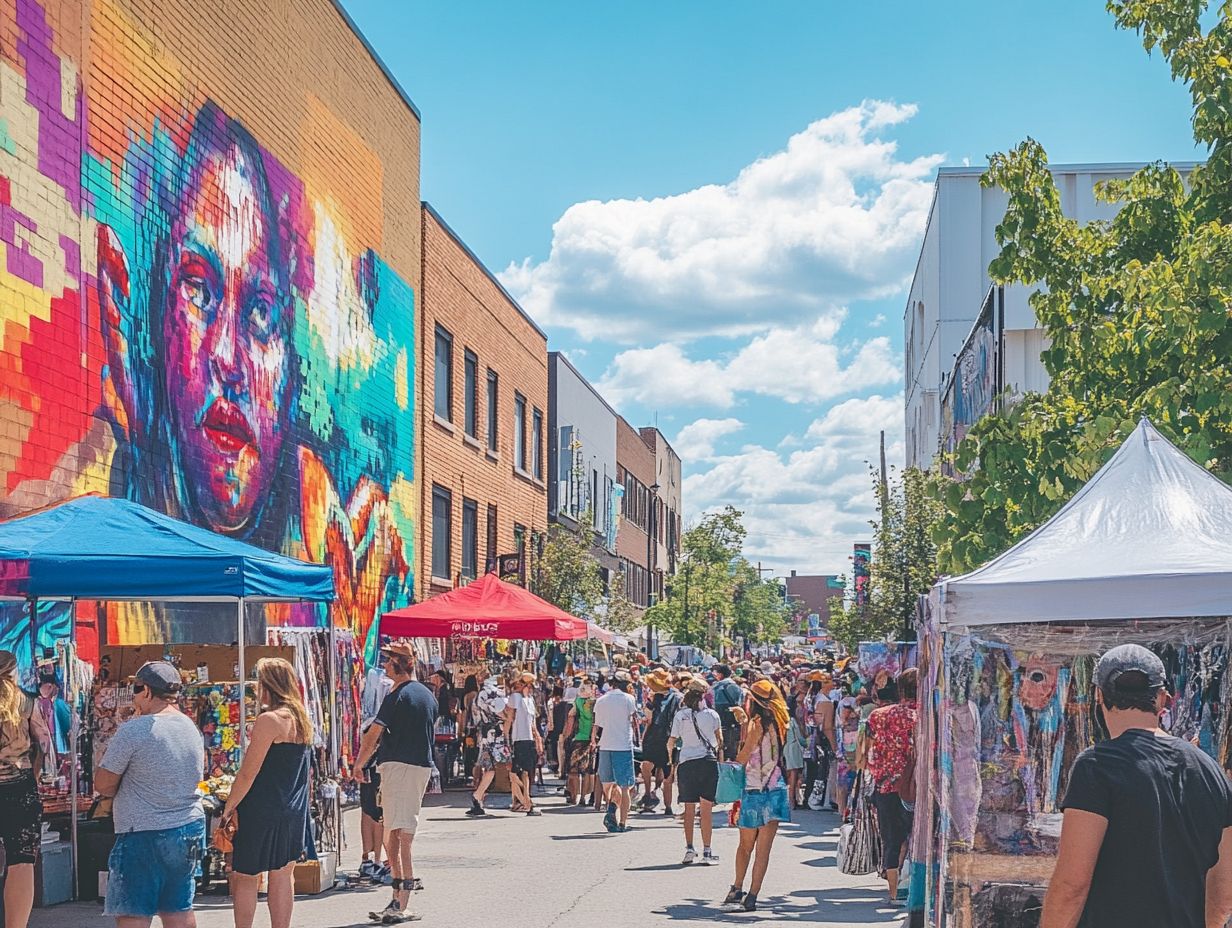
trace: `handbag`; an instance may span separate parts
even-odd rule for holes
[[[744,766],[735,762],[723,762],[718,764],[718,780],[715,797],[716,804],[721,804],[734,802],[742,798],[745,789],[746,773]]]
[[[229,817],[224,819],[214,831],[212,837],[212,844],[215,849],[224,854],[234,852],[233,840],[238,830],[238,814],[234,812]]]
[[[439,769],[433,764],[431,768],[429,783],[426,789],[426,795],[439,795],[443,793],[441,775]]]
[[[877,871],[880,867],[882,852],[880,833],[877,825],[875,809],[868,792],[872,779],[866,774],[861,774],[857,779],[853,796],[854,806],[851,831],[842,854],[838,859],[839,869],[846,875],[865,875]]]

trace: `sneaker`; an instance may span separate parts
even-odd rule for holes
[[[724,899],[722,904],[727,905],[735,905],[742,904],[746,893],[740,887],[732,887]]]
[[[533,807],[528,809],[525,814],[529,817],[537,817],[542,815],[542,812],[538,809]]]
[[[404,881],[404,889],[412,891],[422,891],[424,888],[421,878],[413,877]]]
[[[482,817],[486,815],[486,812],[481,804],[476,800],[472,798],[472,806],[466,811],[465,815],[469,817]]]
[[[603,823],[607,831],[613,833],[619,831],[620,827],[614,815],[608,814],[603,818]]]
[[[389,864],[383,864],[378,869],[375,880],[384,885],[392,885],[392,872]]]
[[[623,825],[618,825],[617,830],[622,833],[627,832],[631,832],[634,828],[628,824]]]
[[[422,916],[412,912],[399,909],[394,912],[384,915],[382,919],[382,924],[387,925],[395,925],[420,920]]]
[[[675,814],[672,806],[669,805],[664,808],[663,814],[670,817],[674,817]]]
[[[394,914],[399,914],[403,911],[396,901],[391,900],[389,904],[383,909],[379,911],[371,911],[368,913],[371,920],[378,923],[384,923],[384,919],[388,916]]]
[[[703,850],[702,861],[702,865],[707,865],[718,864],[720,859],[718,855],[714,853],[711,849],[708,848]]]
[[[373,860],[364,860],[361,864],[358,873],[360,878],[365,880],[374,881],[380,867]]]
[[[690,847],[686,849],[686,851],[681,865],[692,865],[697,859],[697,853],[694,848]]]
[[[742,904],[745,911],[756,911],[757,907],[757,895],[751,892],[745,894]]]

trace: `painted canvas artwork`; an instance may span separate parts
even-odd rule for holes
[[[290,167],[262,145],[260,129],[233,117],[148,38],[118,2],[92,1],[89,85],[84,82],[80,36],[61,36],[78,5],[16,0],[0,5],[0,516],[11,516],[86,492],[123,496],[214,531],[333,568],[338,599],[331,607],[277,607],[279,623],[308,624],[327,619],[353,631],[371,654],[374,617],[411,600],[414,526],[414,289],[381,256],[381,161],[334,111],[304,90],[301,153]],[[229,616],[219,609],[97,605],[109,643],[233,639]],[[41,609],[35,643],[21,605],[0,607],[0,646],[24,652],[69,633],[63,606]],[[344,170],[327,152],[341,146],[365,171]],[[142,92],[120,92],[127,81]]]

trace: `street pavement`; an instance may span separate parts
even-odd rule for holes
[[[779,830],[757,913],[726,909],[720,905],[732,879],[737,834],[735,828],[716,828],[713,845],[722,860],[717,866],[681,865],[684,847],[681,824],[661,814],[631,816],[632,832],[608,835],[597,812],[566,807],[549,779],[548,792],[536,800],[544,814],[538,818],[507,812],[508,796],[491,796],[493,805],[505,805],[480,821],[464,817],[468,793],[454,792],[428,797],[414,845],[415,873],[426,887],[412,896],[412,909],[421,915],[424,928],[571,928],[646,928],[744,922],[789,922],[845,928],[870,925],[902,925],[904,915],[884,905],[885,883],[874,877],[843,876],[835,864],[838,819],[834,813],[797,812],[795,821]],[[367,885],[296,898],[294,928],[347,928],[370,925],[367,912],[385,906],[390,890]],[[31,928],[111,928],[98,903],[77,903],[34,911]],[[232,928],[231,909],[227,897],[208,896],[197,899],[198,928]],[[348,843],[339,870],[354,873],[360,860],[358,811],[350,811],[344,821]],[[269,928],[268,912],[262,902],[254,928]]]

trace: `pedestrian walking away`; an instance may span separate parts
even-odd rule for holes
[[[636,783],[634,766],[633,727],[637,711],[637,704],[630,692],[631,678],[627,672],[620,670],[613,675],[611,682],[612,689],[596,700],[594,708],[594,722],[592,730],[592,744],[598,743],[598,777],[607,807],[603,822],[609,832],[625,832],[629,830],[628,819],[632,791]]]
[[[41,767],[42,757],[51,749],[50,732],[41,714],[35,711],[35,699],[21,690],[16,681],[17,660],[12,652],[3,649],[0,653],[0,848],[4,853],[4,894],[5,928],[26,928],[34,900],[34,872],[40,841],[42,807],[38,796],[35,770]]]
[[[683,864],[693,864],[697,859],[694,843],[695,815],[700,807],[700,826],[703,848],[701,860],[703,864],[718,863],[718,857],[712,850],[712,817],[718,782],[718,759],[721,749],[721,721],[717,712],[705,706],[704,699],[709,684],[695,677],[688,685],[683,698],[683,707],[676,712],[667,747],[669,754],[680,744],[680,760],[676,770],[676,782],[683,809],[683,825],[686,848]]]
[[[524,672],[515,680],[515,690],[509,698],[504,713],[504,730],[506,741],[512,745],[512,775],[511,779],[512,799],[511,811],[525,812],[527,816],[537,816],[541,814],[534,806],[531,796],[531,787],[538,764],[538,759],[543,749],[543,741],[536,724],[536,705],[533,693],[536,681],[535,673]]]
[[[119,928],[138,928],[157,915],[165,928],[195,928],[193,909],[196,872],[204,842],[204,814],[196,792],[204,767],[204,744],[196,725],[174,705],[181,686],[180,672],[169,662],[155,660],[139,667],[132,685],[133,705],[139,715],[121,724],[107,746],[102,762],[95,773],[95,791],[112,798],[116,840],[107,863],[109,868],[104,914],[115,917]]]
[[[1138,645],[1128,644],[1112,648],[1101,657],[1095,669],[1096,699],[1110,737],[1080,753],[1074,764],[1062,806],[1063,822],[1055,871],[1045,896],[1041,928],[1064,928],[1078,924],[1091,928],[1149,925],[1170,928],[1222,928],[1232,914],[1232,789],[1222,768],[1197,746],[1164,733],[1158,722],[1169,701],[1164,664],[1154,653]]]
[[[416,918],[408,909],[410,892],[423,888],[422,882],[413,876],[412,843],[418,824],[422,803],[431,775],[437,700],[431,690],[414,679],[416,656],[410,645],[395,643],[382,648],[382,662],[394,686],[362,741],[354,766],[361,771],[375,752],[381,780],[380,800],[386,835],[386,852],[391,871],[392,898],[384,909],[368,913],[371,919],[386,924],[396,924]]]
[[[475,762],[475,790],[471,795],[471,806],[465,813],[472,818],[481,818],[487,814],[482,806],[498,770],[503,767],[507,769],[512,758],[505,736],[503,722],[507,701],[496,678],[489,676],[471,705],[471,716],[480,751]]]
[[[913,824],[914,804],[915,734],[917,718],[917,671],[911,667],[879,693],[879,700],[888,704],[896,693],[899,702],[881,706],[870,714],[866,728],[869,741],[869,769],[875,785],[874,799],[882,843],[883,865],[890,905],[898,905],[898,878]]]
[[[741,744],[736,759],[745,769],[745,788],[742,794],[737,821],[740,832],[740,842],[736,854],[735,879],[723,903],[740,905],[747,911],[754,911],[768,867],[771,850],[780,822],[791,822],[791,812],[783,761],[783,749],[788,730],[789,712],[781,690],[766,678],[751,685],[745,709],[747,720],[743,727]],[[748,893],[742,889],[751,860],[752,870]]]
[[[244,756],[222,816],[223,827],[235,818],[232,861],[234,921],[236,928],[252,928],[256,908],[260,875],[267,874],[267,891],[271,928],[290,928],[294,903],[293,869],[304,853],[309,824],[309,769],[313,730],[299,691],[294,667],[282,658],[262,658],[256,665],[258,702],[266,708],[254,722]]]

